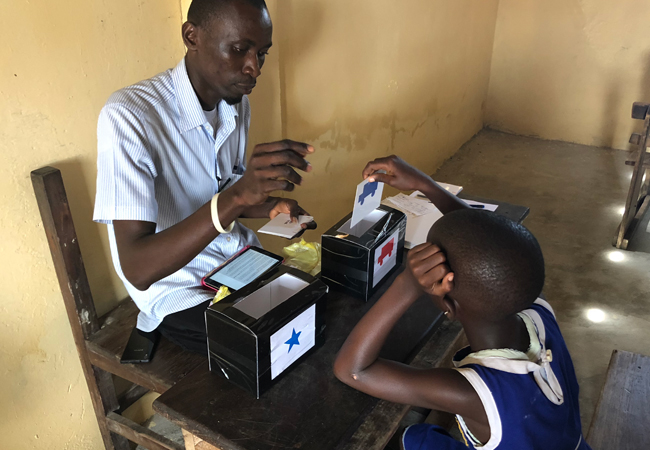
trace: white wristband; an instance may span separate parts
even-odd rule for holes
[[[219,194],[220,193],[216,193],[213,197],[211,201],[211,216],[213,223],[215,227],[219,233],[224,234],[230,233],[233,229],[235,221],[231,222],[229,226],[225,230],[222,226],[220,222],[218,212],[217,205]]]

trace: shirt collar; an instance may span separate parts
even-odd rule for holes
[[[181,134],[189,130],[199,127],[207,122],[206,118],[198,98],[188,76],[184,57],[172,71],[172,78],[176,91],[176,99],[180,117],[179,124],[179,129]],[[239,116],[238,111],[235,105],[230,105],[222,99],[218,106],[220,118],[223,112],[230,116]]]

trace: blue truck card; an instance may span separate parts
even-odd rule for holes
[[[369,182],[367,178],[357,186],[354,206],[350,226],[353,227],[357,224],[373,211],[378,208],[381,202],[383,190],[383,183],[377,182]]]

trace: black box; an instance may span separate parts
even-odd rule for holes
[[[322,235],[322,257],[321,276],[324,281],[366,301],[381,287],[382,282],[402,264],[406,227],[406,215],[400,211],[384,205],[381,205],[353,228],[349,226],[352,213],[349,214]]]
[[[323,282],[299,270],[281,265],[259,279],[209,307],[206,311],[206,327],[210,369],[259,398],[290,366],[294,365],[312,349],[322,344],[324,339],[326,301],[328,288]]]

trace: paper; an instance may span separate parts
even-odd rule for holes
[[[420,216],[434,212],[437,208],[428,200],[417,197],[411,197],[401,193],[393,197],[387,199],[402,211],[410,213],[414,216]]]
[[[463,199],[464,202],[471,206],[476,207],[480,207],[479,209],[495,212],[498,207],[498,205],[486,203]]]
[[[410,249],[425,242],[431,227],[435,222],[443,216],[443,215],[436,207],[431,204],[433,208],[432,212],[423,215],[417,216],[410,212],[401,208],[388,199],[386,199],[383,203],[389,206],[404,212],[407,217],[407,222],[405,240],[405,248]]]
[[[270,337],[271,358],[271,380],[276,377],[303,355],[311,348],[315,345],[315,312],[316,306],[313,305],[288,323]]]
[[[289,214],[281,213],[257,231],[261,233],[283,237],[290,239],[296,236],[302,229],[301,225],[312,222],[314,217],[304,215],[299,217],[296,222],[292,222]]]
[[[356,225],[369,214],[375,210],[381,203],[384,183],[374,182],[370,183],[367,178],[357,186],[354,206],[350,225],[352,228]]]
[[[377,285],[396,264],[397,256],[397,245],[399,241],[399,230],[398,230],[379,247],[375,250],[373,280],[373,288]]]
[[[463,187],[461,186],[451,184],[442,182],[437,182],[438,185],[442,188],[450,192],[455,195],[458,195],[463,189]],[[414,197],[418,196],[425,197],[423,193],[419,191],[415,191],[409,196]]]

